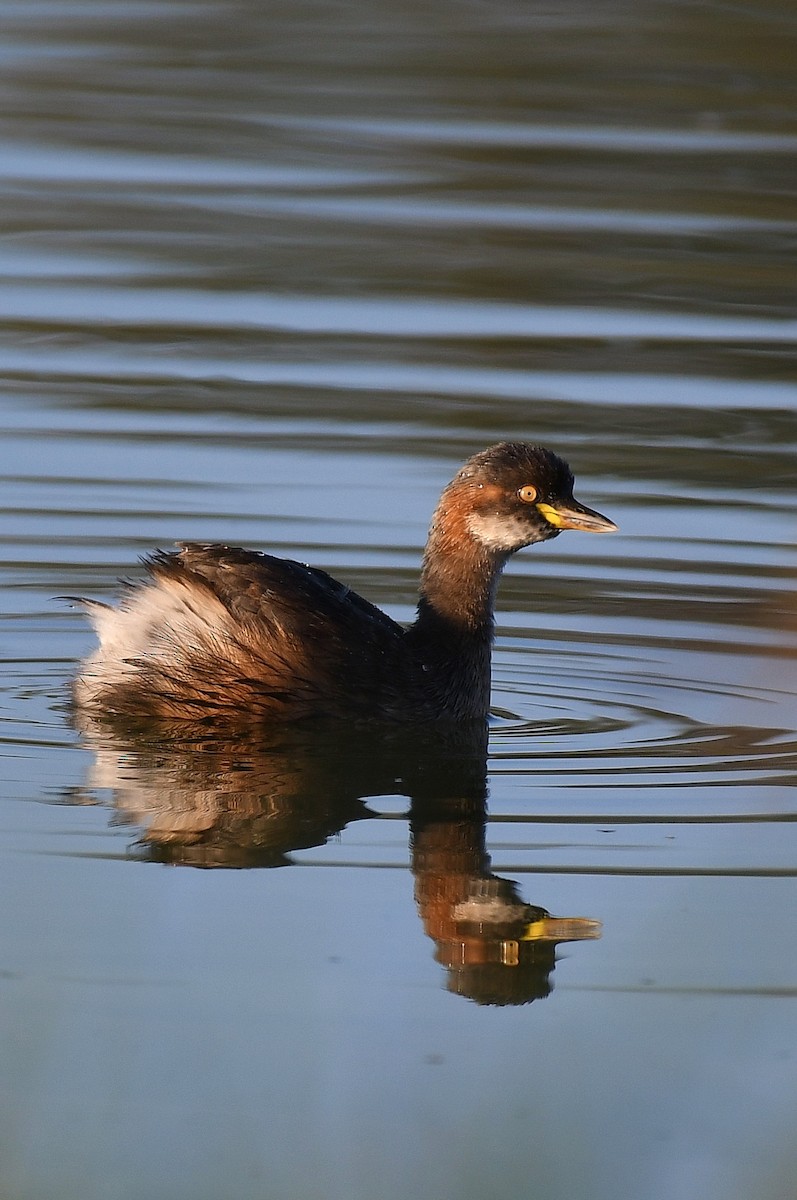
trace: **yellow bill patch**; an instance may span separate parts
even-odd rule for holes
[[[562,527],[565,523],[563,519],[554,507],[545,503],[539,503],[535,506],[548,522],[556,527]]]

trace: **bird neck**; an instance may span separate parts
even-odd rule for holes
[[[495,549],[476,537],[471,528],[472,507],[467,494],[455,481],[444,491],[432,519],[422,564],[418,613],[418,622],[444,626],[459,637],[492,634],[494,605],[498,581],[508,554]]]
[[[447,509],[441,504],[433,520],[423,560],[417,617],[408,634],[440,707],[459,717],[486,717],[489,704],[491,647],[493,636],[495,594],[506,556],[496,554],[476,541],[455,509]]]
[[[505,560],[475,547],[457,546],[455,552],[445,552],[430,539],[422,566],[420,585],[417,623],[433,625],[438,631],[444,627],[457,637],[492,636],[495,600],[498,582]]]

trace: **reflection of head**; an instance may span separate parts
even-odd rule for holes
[[[520,1005],[548,995],[551,990],[550,975],[554,967],[556,945],[562,941],[599,937],[599,923],[584,919],[552,918],[545,909],[525,903],[519,896],[516,883],[491,874],[485,846],[485,814],[452,806],[445,811],[438,806],[433,814],[413,809],[412,840],[416,899],[425,930],[436,944],[435,959],[446,968],[448,989],[484,1005]]]

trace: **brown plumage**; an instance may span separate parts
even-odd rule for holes
[[[611,521],[577,503],[572,496],[573,477],[567,465],[548,450],[523,443],[501,443],[471,458],[445,490],[433,518],[423,562],[417,620],[407,629],[323,571],[293,561],[220,545],[186,543],[175,553],[157,552],[144,561],[149,577],[127,589],[118,608],[83,600],[100,636],[100,648],[83,663],[74,688],[76,702],[98,715],[227,722],[299,720],[310,717],[397,721],[485,719],[488,710],[494,598],[498,579],[508,557],[523,546],[551,538],[567,527],[602,533],[616,528]]]

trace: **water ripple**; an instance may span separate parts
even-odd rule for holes
[[[55,282],[47,286],[9,284],[0,295],[0,320],[49,323],[144,326],[171,329],[176,327],[223,330],[253,328],[328,334],[430,338],[641,339],[648,341],[787,343],[797,341],[797,321],[791,320],[569,306],[545,306],[466,300],[435,300],[422,296],[370,296],[362,299],[340,296],[208,292],[197,289],[129,288],[64,286]]]
[[[424,144],[527,149],[555,149],[599,152],[673,154],[797,154],[797,136],[711,129],[678,129],[630,128],[625,126],[520,124],[482,121],[405,120],[308,117],[268,117],[249,117],[250,122],[270,126],[402,141]]]
[[[418,174],[347,168],[313,168],[288,164],[268,164],[184,155],[136,154],[130,151],[52,146],[4,141],[0,145],[0,178],[18,184],[86,185],[105,184],[121,189],[144,184],[151,190],[161,187],[179,187],[219,189],[260,187],[272,189],[361,187],[418,180]]]
[[[127,352],[119,347],[38,345],[32,348],[14,346],[3,349],[0,377],[72,378],[100,380],[235,380],[246,383],[329,391],[448,396],[457,398],[485,396],[528,400],[535,399],[690,410],[695,408],[791,410],[797,408],[797,385],[785,381],[764,379],[747,380],[680,375],[608,372],[523,370],[469,365],[444,366],[434,361],[410,364],[384,358],[377,362],[326,360],[309,362],[242,359],[174,354],[173,349]]]

